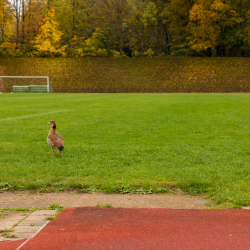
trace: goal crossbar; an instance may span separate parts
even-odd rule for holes
[[[47,76],[0,76],[0,78],[43,78],[47,79],[47,92],[49,92],[49,77]]]

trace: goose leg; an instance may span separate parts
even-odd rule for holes
[[[60,155],[63,155],[61,152],[60,150]]]

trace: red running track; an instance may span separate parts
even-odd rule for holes
[[[20,245],[26,241],[25,238],[24,240],[8,241],[4,242],[0,242],[0,250],[12,250],[17,249]]]
[[[218,249],[225,250],[250,250],[250,210],[186,210],[164,209],[140,209],[118,208],[103,208],[83,207],[81,208],[69,208],[65,209],[59,214],[58,219],[52,221],[35,236],[22,246],[20,250],[82,250],[106,249],[125,250],[145,250],[149,249],[156,250],[162,249],[167,250],[214,250]]]

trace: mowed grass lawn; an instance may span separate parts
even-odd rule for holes
[[[93,192],[98,191],[122,193],[152,193],[174,192],[179,188],[193,195],[204,193],[222,207],[240,207],[250,204],[250,94],[0,94],[0,155],[0,189],[5,190],[62,191],[68,189],[76,189],[80,192]],[[46,125],[52,118],[58,123],[57,132],[64,137],[65,147],[63,156],[59,156],[59,151],[55,150],[54,158],[46,139],[50,126]]]

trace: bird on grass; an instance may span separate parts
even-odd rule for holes
[[[47,139],[47,141],[52,150],[54,157],[54,153],[53,148],[58,148],[60,152],[60,156],[61,155],[64,155],[61,152],[63,149],[64,151],[64,146],[63,137],[59,134],[56,133],[56,128],[57,126],[55,121],[53,120],[49,120],[51,121],[47,124],[50,125],[51,123],[52,127],[49,132]]]

